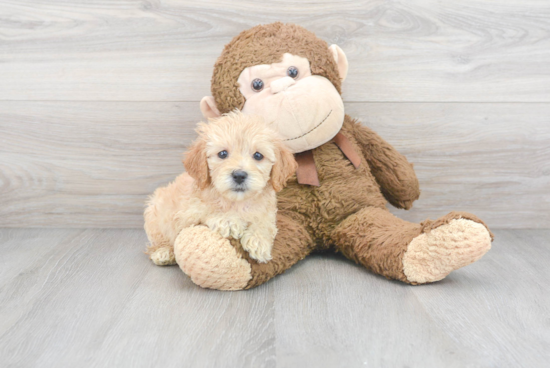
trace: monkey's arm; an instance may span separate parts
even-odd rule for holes
[[[354,136],[361,148],[373,175],[380,186],[384,197],[394,206],[398,208],[410,209],[414,201],[419,198],[420,192],[418,180],[411,163],[393,147],[372,130],[362,125],[358,122],[353,123]]]

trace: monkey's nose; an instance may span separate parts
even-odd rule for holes
[[[244,182],[248,175],[245,171],[239,170],[235,170],[237,171],[232,172],[232,176],[234,181],[238,184],[242,184]]]
[[[281,78],[274,81],[270,83],[270,86],[271,92],[275,94],[285,90],[292,85],[296,83],[296,81],[292,78],[288,76]]]

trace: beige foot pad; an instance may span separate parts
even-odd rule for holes
[[[159,266],[165,266],[172,265],[176,264],[176,262],[173,250],[170,248],[164,247],[156,250],[150,255],[150,259],[154,262],[153,263]]]
[[[251,278],[251,268],[248,262],[242,258],[228,240],[204,226],[195,226],[182,230],[175,242],[174,251],[176,260],[182,271],[190,277],[194,283],[204,288],[208,288],[220,290],[241,290],[246,287]]]
[[[452,271],[477,261],[491,248],[491,235],[484,225],[464,218],[450,220],[451,221],[414,238],[408,247],[403,259],[404,273],[408,280],[413,283],[426,283],[440,280],[447,276]]]

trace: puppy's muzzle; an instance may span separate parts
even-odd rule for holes
[[[248,176],[248,175],[245,171],[239,170],[237,170],[232,172],[232,177],[234,182],[240,185],[243,184]]]

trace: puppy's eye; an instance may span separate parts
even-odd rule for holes
[[[257,92],[261,91],[264,87],[264,83],[261,79],[257,78],[252,81],[251,86],[254,91]]]
[[[296,67],[292,66],[290,66],[287,70],[287,75],[291,77],[292,78],[296,78],[298,75],[298,69]]]
[[[224,159],[228,157],[228,152],[226,150],[222,150],[224,151],[220,151],[218,154],[218,157],[222,159]]]
[[[264,157],[261,153],[257,152],[255,154],[254,152],[253,158],[258,161],[261,161]]]

